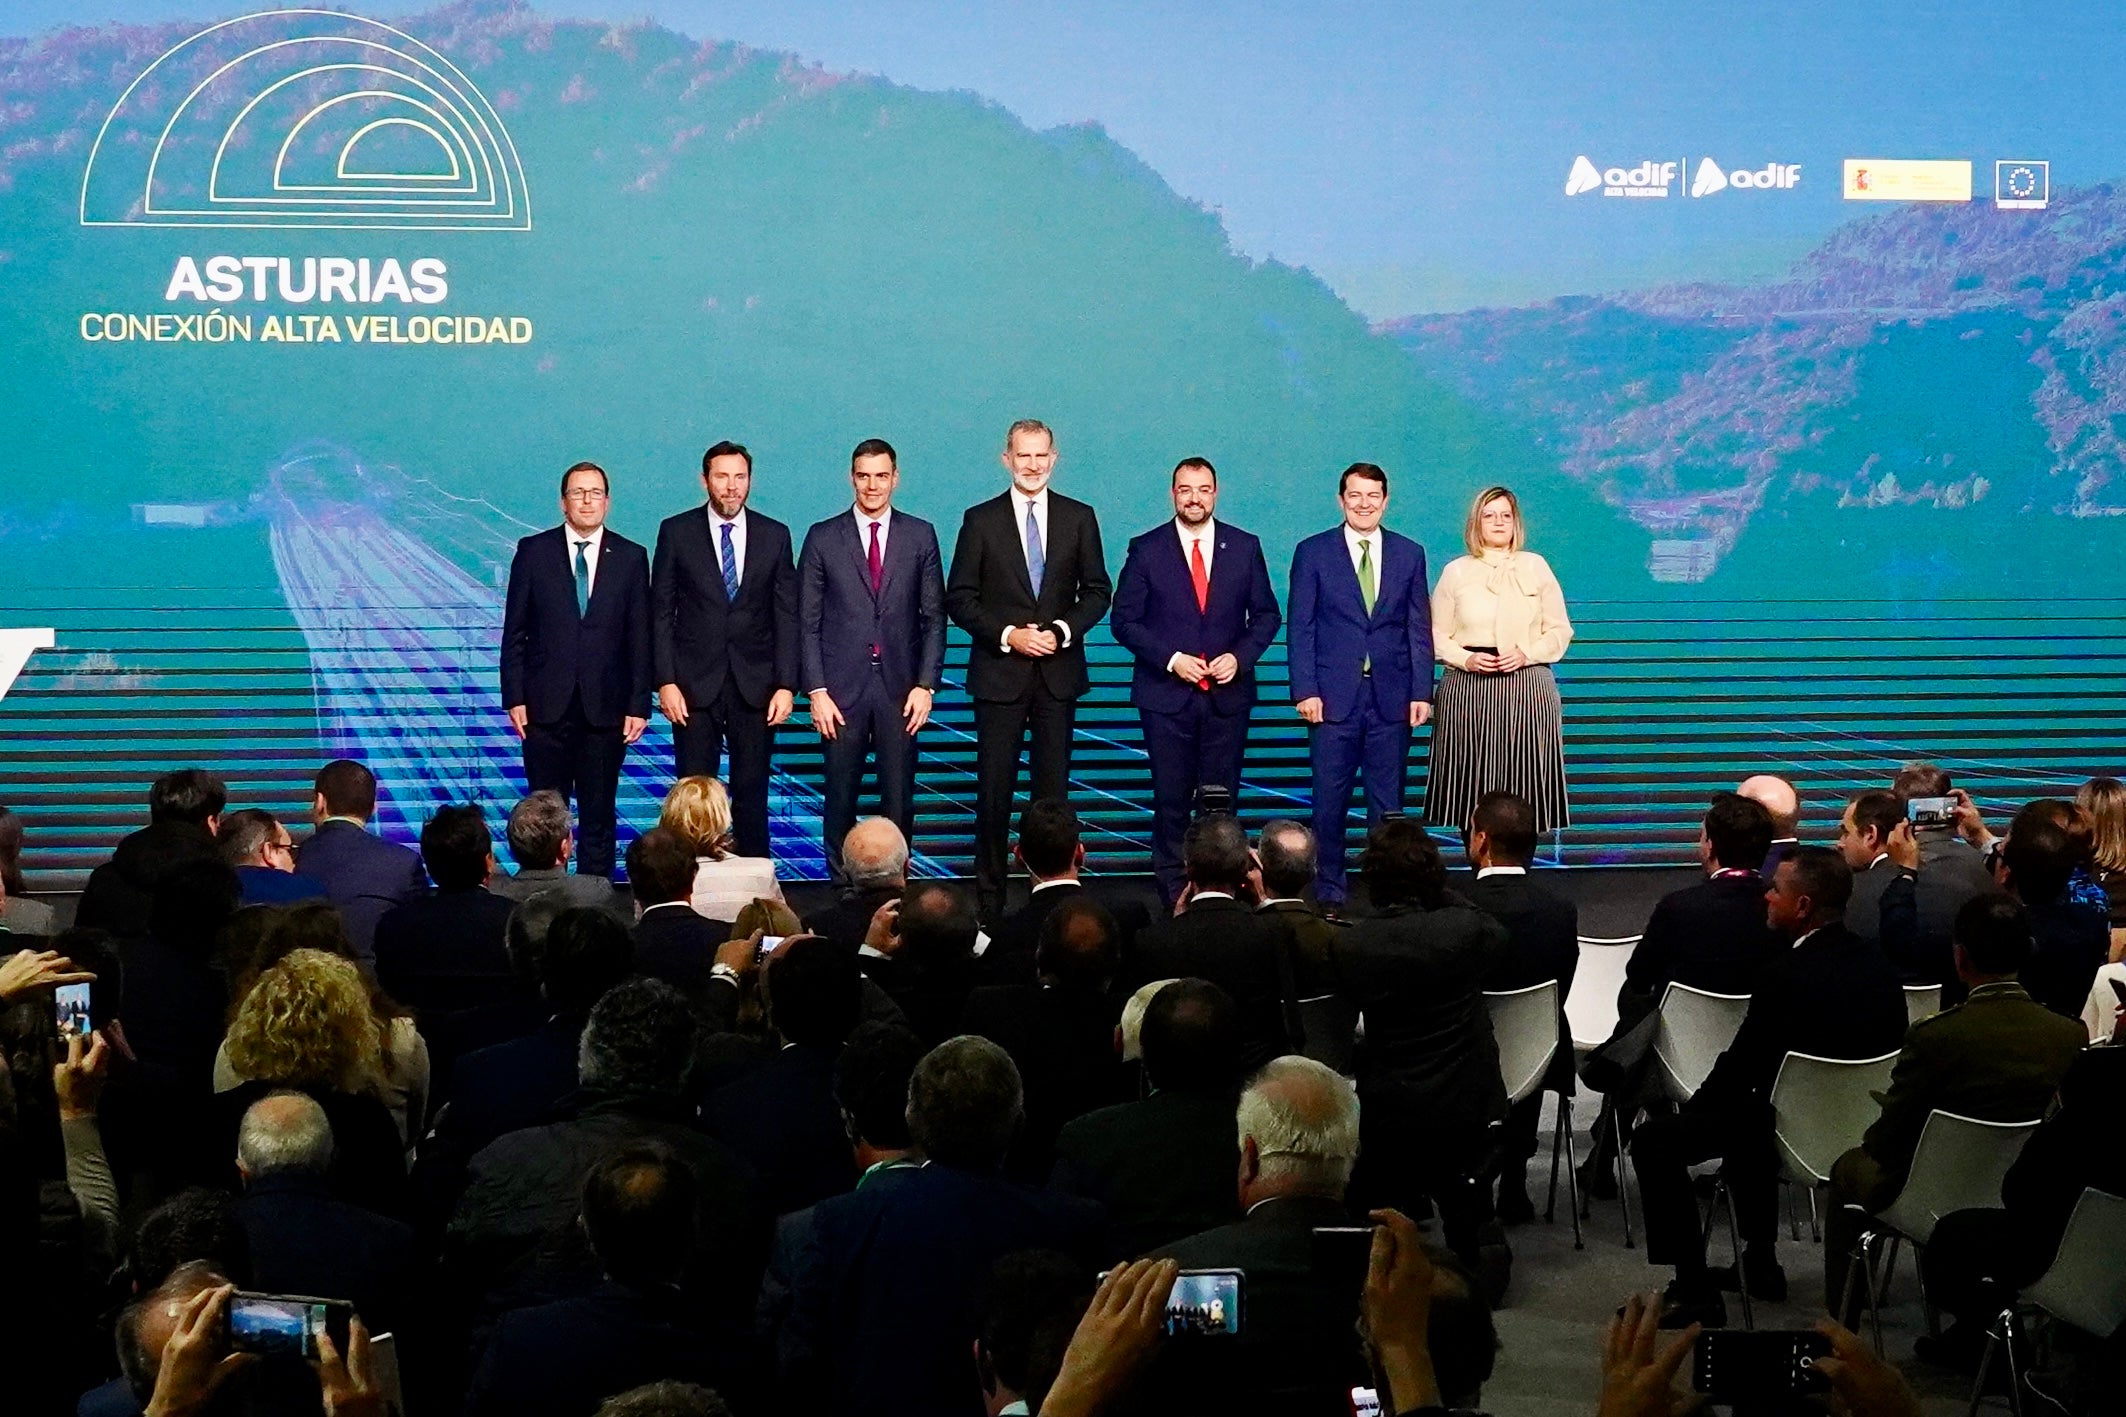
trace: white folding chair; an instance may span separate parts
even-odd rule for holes
[[[2019,1347],[2024,1342],[2020,1325],[2025,1310],[2039,1311],[2099,1339],[2109,1339],[2126,1321],[2126,1220],[2126,1198],[2085,1188],[2072,1213],[2055,1256],[2045,1273],[2019,1294],[1991,1325],[1968,1411],[1975,1417],[1996,1352],[2004,1353],[2008,1367],[2009,1407],[2016,1417],[2021,1417]]]
[[[1559,1045],[1557,981],[1552,980],[1516,990],[1484,993],[1499,1056],[1502,1079],[1510,1104],[1517,1104],[1544,1090],[1545,1078],[1555,1058]],[[1584,1248],[1580,1222],[1570,1098],[1563,1090],[1557,1090],[1558,1105],[1553,1137],[1546,1224],[1554,1221],[1560,1155],[1565,1159],[1576,1249]]]
[[[1781,1181],[1807,1190],[1813,1239],[1822,1241],[1815,1192],[1828,1183],[1830,1169],[1838,1157],[1861,1142],[1864,1132],[1880,1113],[1879,1093],[1888,1087],[1897,1052],[1866,1060],[1839,1060],[1790,1051],[1782,1061],[1771,1092]],[[1798,1220],[1790,1220],[1790,1234],[1799,1241]]]
[[[1671,981],[1658,1006],[1660,1017],[1652,1047],[1670,1097],[1679,1104],[1690,1100],[1738,1032],[1751,996],[1718,994]]]
[[[1941,984],[1904,984],[1903,989],[1905,998],[1908,1027],[1941,1012],[1943,988]]]
[[[1576,1053],[1595,1049],[1612,1036],[1619,1019],[1617,1000],[1626,970],[1641,938],[1640,934],[1613,938],[1581,936],[1573,982],[1564,1004]]]
[[[1841,1320],[1850,1328],[1851,1308],[1863,1276],[1876,1350],[1882,1352],[1880,1309],[1885,1283],[1894,1269],[1900,1243],[1909,1240],[1916,1251],[1924,1248],[1941,1216],[1965,1208],[1999,1208],[2001,1181],[2039,1122],[1991,1122],[1936,1109],[1925,1121],[1903,1189],[1889,1204],[1870,1218],[1849,1262]],[[1934,1325],[1933,1309],[1927,1306],[1929,1325]]]

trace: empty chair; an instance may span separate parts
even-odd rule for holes
[[[1914,1024],[1938,1014],[1941,1010],[1943,986],[1938,984],[1907,984],[1903,986],[1905,997],[1908,1025]]]
[[[1749,995],[1716,994],[1671,981],[1662,997],[1653,1051],[1661,1069],[1663,1081],[1672,1100],[1683,1103],[1696,1092],[1737,1033],[1749,1003]]]
[[[1580,937],[1578,961],[1565,1007],[1575,1052],[1594,1049],[1610,1038],[1619,1020],[1617,1001],[1627,966],[1642,936],[1633,935],[1619,938]]]
[[[1519,1103],[1542,1090],[1559,1047],[1557,981],[1551,980],[1518,990],[1485,993],[1499,1056],[1502,1079],[1510,1103]],[[1569,1097],[1559,1089],[1545,1223],[1554,1219],[1560,1155],[1565,1158],[1576,1248],[1583,1248]]]
[[[2126,1322],[2126,1266],[2118,1258],[2126,1253],[2126,1199],[2093,1189],[2085,1189],[2074,1208],[2052,1264],[1991,1325],[1968,1412],[1976,1414],[1996,1352],[2006,1353],[2010,1409],[2020,1417],[2022,1310],[2035,1310],[2100,1339],[2107,1339]]]
[[[1899,1243],[1908,1239],[1916,1249],[1924,1248],[1941,1216],[1966,1208],[2000,1208],[2002,1180],[2039,1121],[1990,1122],[1936,1109],[1924,1124],[1903,1189],[1888,1205],[1871,1217],[1851,1257],[1845,1289],[1848,1311],[1857,1290],[1856,1278],[1865,1275],[1867,1300],[1877,1351],[1882,1351],[1880,1305],[1883,1284],[1894,1269]]]

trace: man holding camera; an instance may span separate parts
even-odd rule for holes
[[[1130,699],[1142,718],[1153,800],[1152,862],[1163,900],[1170,907],[1183,887],[1181,844],[1194,798],[1204,787],[1223,787],[1223,799],[1205,804],[1228,811],[1238,789],[1250,713],[1257,699],[1253,666],[1276,637],[1281,620],[1258,537],[1215,519],[1218,485],[1216,470],[1206,459],[1190,457],[1177,464],[1170,480],[1175,519],[1131,540],[1117,586],[1110,625],[1116,638],[1134,657]]]

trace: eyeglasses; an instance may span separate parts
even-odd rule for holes
[[[570,499],[594,502],[607,500],[609,495],[607,491],[601,489],[587,488],[579,488],[563,493],[565,499]]]

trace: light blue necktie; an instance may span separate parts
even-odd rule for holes
[[[732,523],[725,522],[721,524],[721,570],[728,599],[735,601],[739,588],[739,574],[734,548]]]
[[[1025,535],[1027,560],[1031,584],[1036,597],[1041,593],[1045,572],[1045,558],[1038,525],[1032,505],[1029,501],[1026,519]]]
[[[577,540],[574,562],[574,578],[579,617],[586,615],[590,588],[589,570],[586,558],[589,540]]]

